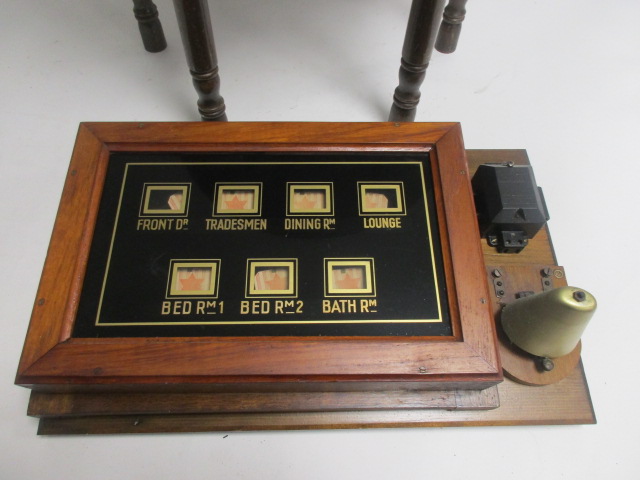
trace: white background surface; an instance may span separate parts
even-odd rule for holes
[[[0,10],[0,266],[2,273],[0,312],[0,479],[82,479],[245,478],[249,479],[412,478],[640,478],[640,422],[638,276],[640,166],[637,159],[640,130],[640,1],[498,0],[470,1],[458,51],[449,56],[435,53],[425,83],[417,121],[461,121],[467,148],[527,148],[551,213],[550,227],[559,263],[567,269],[569,282],[595,293],[600,309],[583,339],[583,359],[598,421],[597,426],[505,427],[76,437],[36,437],[37,421],[25,415],[29,391],[12,385],[77,128],[80,121],[191,121],[199,118],[170,0],[157,0],[169,46],[163,53],[151,54],[143,50],[129,0],[82,0],[31,1],[3,0]],[[410,0],[211,0],[224,97],[230,121],[385,121],[395,83]]]

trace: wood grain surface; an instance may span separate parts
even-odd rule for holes
[[[87,434],[185,432],[346,428],[386,428],[409,427],[539,425],[592,424],[596,421],[583,368],[580,362],[565,379],[546,386],[527,386],[507,379],[496,387],[479,392],[467,391],[453,391],[335,392],[294,394],[281,392],[246,394],[164,394],[150,393],[116,394],[68,394],[33,392],[28,414],[41,417],[38,434]],[[548,235],[538,235],[521,254],[506,256],[485,249],[486,264],[533,266],[556,265],[555,257]],[[480,162],[513,161],[525,164],[529,162],[524,150],[498,150],[482,151],[472,150],[467,152],[472,173]],[[487,404],[499,402],[499,408],[487,409]]]
[[[273,390],[278,385],[291,391],[357,390],[430,389],[485,389],[503,380],[482,259],[465,152],[459,123],[408,124],[388,123],[88,123],[81,125],[31,323],[15,383],[43,391],[100,390],[229,391]],[[394,151],[429,152],[433,172],[450,309],[454,331],[453,337],[338,337],[253,337],[94,338],[72,338],[71,334],[110,153],[126,151],[171,152],[233,151],[304,152],[344,151]]]
[[[500,408],[487,410],[407,409],[329,411],[229,413],[197,414],[172,414],[170,409],[165,414],[97,415],[40,418],[38,435],[152,433],[176,433],[222,431],[293,430],[363,428],[402,428],[413,427],[546,425],[594,424],[595,418],[582,368],[580,364],[570,376],[558,383],[542,387],[534,387],[518,384],[507,379],[497,387],[500,399]]]

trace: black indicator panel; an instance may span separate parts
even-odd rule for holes
[[[427,153],[287,154],[130,154],[111,155],[74,330],[73,337],[234,336],[452,336],[429,157]]]

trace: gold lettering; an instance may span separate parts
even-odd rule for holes
[[[333,230],[336,222],[336,220],[332,218],[325,218],[324,221],[323,228],[326,230]]]
[[[171,313],[175,315],[189,315],[192,310],[192,303],[189,301],[174,301],[172,311]]]
[[[277,314],[282,314],[284,313],[283,309],[284,305],[284,302],[280,300],[276,300],[274,306],[274,313]]]
[[[361,299],[360,304],[360,311],[364,313],[365,312],[369,312],[369,308],[368,310],[369,305],[369,301],[366,299]]]
[[[335,301],[331,310],[331,313],[344,313],[343,309],[342,311],[342,306],[340,302],[342,302],[345,300],[341,300],[339,301]]]
[[[171,311],[171,302],[167,301],[163,301],[162,304],[161,315],[168,315]]]
[[[252,313],[257,314],[268,314],[270,311],[270,304],[268,301],[264,300],[259,302],[257,301],[253,301]]]
[[[213,300],[214,301],[208,300],[201,300],[196,303],[196,314],[201,315],[211,315],[216,314],[216,307],[218,306],[217,301]],[[220,313],[222,313],[222,306],[223,302],[220,302],[219,307],[220,305]]]
[[[248,314],[249,312],[249,301],[241,301],[240,306],[240,314]]]
[[[358,302],[354,299],[340,299],[338,300],[323,300],[322,309],[323,313],[339,313],[343,314],[348,313],[358,313]],[[299,301],[297,313],[302,313],[303,302]],[[362,300],[360,304],[362,306],[366,300]],[[361,311],[365,311],[368,312],[368,308]]]
[[[319,230],[323,228],[322,219],[318,218],[286,218],[284,226],[285,230]]]
[[[401,223],[401,218],[397,217],[363,217],[363,224],[364,228],[377,228],[379,229],[384,228],[388,229],[395,228],[402,228]]]
[[[331,304],[330,300],[323,300],[322,305],[322,309],[323,313],[330,313],[331,311]]]
[[[187,219],[177,219],[176,222],[176,230],[187,230],[188,228],[188,224],[189,220]]]
[[[160,230],[169,230],[173,229],[174,221],[176,219],[170,218],[156,218],[150,219],[144,218],[146,219],[138,219],[137,226],[137,230],[153,230],[151,231]]]
[[[190,315],[193,309],[193,305],[192,301],[180,301],[163,301],[161,309],[161,315]],[[197,311],[199,306],[196,306]]]
[[[224,231],[239,230],[267,230],[267,219],[258,218],[254,219],[228,218],[213,218],[205,220],[205,226],[206,230],[220,230]]]
[[[255,300],[251,301],[241,301],[240,308],[240,314],[251,314],[256,315],[265,314],[269,314],[271,309],[271,303],[266,300]],[[221,306],[221,311],[222,309],[222,303]]]

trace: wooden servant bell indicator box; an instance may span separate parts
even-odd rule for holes
[[[497,386],[503,379],[496,328],[496,294],[487,274],[487,246],[480,238],[467,160],[459,124],[173,123],[81,123],[17,376],[16,383],[33,389],[29,413],[42,418],[41,433],[72,433],[68,421],[94,425],[94,415],[102,421],[140,413],[175,422],[178,414],[216,415],[216,419],[245,418],[232,428],[301,428],[306,411],[344,412],[489,411],[500,404]],[[260,427],[247,418],[258,411],[277,423],[274,415],[286,412],[297,419]],[[310,427],[351,423],[327,418]],[[155,430],[186,431],[195,427],[163,426]],[[377,425],[391,424],[378,416]]]

